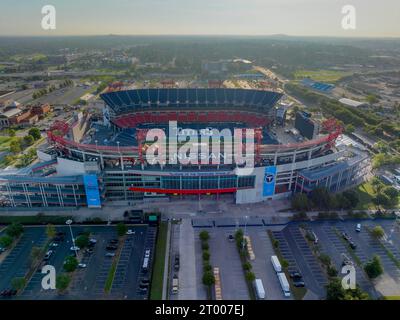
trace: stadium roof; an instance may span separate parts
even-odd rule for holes
[[[308,180],[314,181],[323,179],[343,170],[349,167],[349,165],[347,162],[343,161],[330,166],[324,167],[317,169],[309,169],[300,171],[299,174]]]
[[[161,108],[165,107],[174,108],[193,108],[242,107],[255,107],[265,112],[272,108],[278,101],[282,97],[282,93],[270,91],[247,89],[209,88],[174,88],[168,89],[160,88],[158,89],[139,89],[115,91],[101,94],[101,98],[105,101],[107,105],[117,113],[124,113],[131,112],[133,108]]]

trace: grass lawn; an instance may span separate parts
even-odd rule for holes
[[[161,300],[162,298],[163,284],[164,268],[166,252],[167,238],[167,234],[168,226],[167,222],[161,222],[159,228],[157,239],[155,257],[154,266],[152,274],[151,290],[150,295],[150,300]]]
[[[335,82],[339,80],[343,77],[346,76],[351,75],[351,73],[341,72],[342,71],[324,70],[297,70],[294,74],[294,76],[296,80],[300,80],[308,77],[316,81],[326,82],[331,83]]]
[[[375,196],[376,195],[370,182],[365,182],[354,189],[357,193],[360,201],[359,202],[355,209],[356,210],[378,209],[372,201],[372,200]],[[400,207],[400,195],[397,200],[397,207]],[[390,208],[393,206],[389,206]]]
[[[2,136],[0,136],[0,151],[4,151],[8,150],[11,142],[16,139],[16,137]]]
[[[115,274],[117,265],[119,260],[115,259],[114,260],[111,267],[109,272],[108,275],[105,285],[104,291],[107,293],[111,290],[111,288]]]
[[[360,201],[355,209],[357,210],[376,209],[375,205],[373,204],[372,199],[374,198],[375,194],[371,184],[372,183],[366,182],[353,189],[356,191]]]

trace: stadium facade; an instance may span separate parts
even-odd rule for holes
[[[101,207],[105,201],[123,201],[131,203],[149,198],[230,198],[237,203],[252,203],[288,197],[294,192],[309,192],[318,186],[325,186],[334,192],[362,182],[370,168],[369,156],[359,149],[337,144],[336,140],[341,134],[341,129],[335,121],[327,121],[321,126],[325,133],[312,140],[283,144],[273,132],[276,114],[276,104],[282,96],[281,92],[258,90],[214,88],[204,89],[122,89],[105,92],[101,96],[105,103],[102,123],[90,122],[90,116],[77,118],[75,122],[67,123],[56,122],[48,132],[49,147],[41,152],[41,157],[44,161],[20,172],[0,172],[0,202],[3,207]],[[147,161],[146,152],[153,141],[148,141],[148,131],[154,128],[169,130],[171,121],[178,124],[177,132],[184,132],[187,128],[220,130],[224,128],[245,130],[254,128],[254,169],[243,175],[243,166],[238,163],[190,163],[170,162],[154,164]]]

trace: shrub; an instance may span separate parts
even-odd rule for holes
[[[201,246],[202,248],[202,250],[208,250],[209,248],[209,244],[206,242],[202,242]]]
[[[202,241],[207,241],[209,238],[209,233],[206,231],[204,230],[200,232],[199,236]]]
[[[210,271],[207,271],[203,273],[202,281],[204,285],[209,286],[213,285],[215,282],[214,274]]]
[[[203,271],[206,272],[210,272],[212,271],[212,267],[207,260],[206,264],[205,262],[203,266]]]
[[[73,256],[69,256],[65,259],[64,266],[64,270],[68,272],[72,272],[77,268],[78,264],[78,263],[77,259]]]
[[[202,256],[203,260],[208,261],[210,258],[210,253],[206,250],[204,250]]]
[[[374,256],[372,260],[370,261],[365,265],[364,269],[367,274],[369,278],[373,279],[377,277],[383,273],[383,267],[380,260],[379,256]]]
[[[255,279],[255,274],[253,272],[249,271],[247,271],[245,275],[246,280],[249,282],[253,282]]]
[[[246,271],[250,271],[252,268],[252,267],[251,263],[247,261],[247,263],[246,261],[243,265],[243,269]]]

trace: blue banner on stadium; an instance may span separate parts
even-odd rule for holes
[[[96,175],[84,175],[83,178],[86,195],[87,200],[87,204],[89,208],[100,208],[101,204],[99,190],[98,184],[97,177]]]
[[[270,166],[265,168],[264,180],[263,187],[263,197],[271,196],[274,195],[275,188],[276,172],[276,166]]]

